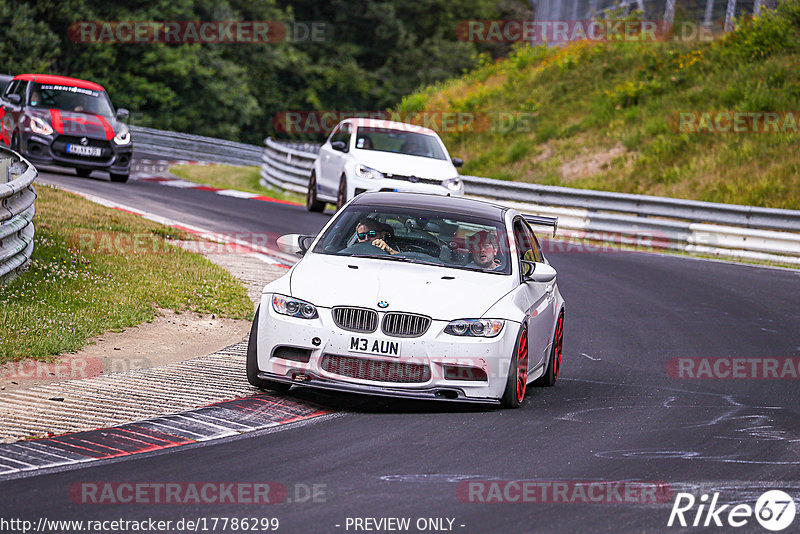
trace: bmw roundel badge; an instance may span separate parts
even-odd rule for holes
[[[377,303],[377,304],[379,308],[384,309],[388,307],[389,305],[388,301],[382,300]]]

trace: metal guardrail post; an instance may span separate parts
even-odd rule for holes
[[[674,20],[675,8],[675,0],[667,0],[664,16],[664,20],[669,24],[673,24]]]
[[[11,181],[11,159],[7,157],[0,156],[0,183],[6,183]]]
[[[26,269],[29,265],[34,245],[34,229],[33,220],[35,213],[34,201],[37,196],[31,184],[39,174],[33,165],[13,151],[0,147],[0,168],[6,177],[15,179],[0,184],[0,283],[8,282]],[[14,171],[21,171],[18,175]]]
[[[726,32],[732,31],[735,17],[736,4],[736,0],[728,0],[725,23],[724,28]]]
[[[707,0],[706,5],[704,16],[704,28],[711,28],[712,24],[712,19],[714,3],[714,0]]]

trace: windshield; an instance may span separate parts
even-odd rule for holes
[[[30,106],[37,108],[52,108],[66,111],[79,112],[105,116],[110,118],[114,115],[106,92],[83,88],[60,85],[35,83],[30,94]]]
[[[319,254],[349,256],[371,257],[388,261],[398,261],[501,274],[511,274],[507,234],[503,223],[464,215],[387,207],[365,206],[351,206],[324,233],[312,251]]]
[[[361,149],[410,155],[442,160],[447,159],[438,139],[434,136],[415,132],[384,128],[370,127],[359,127],[356,139],[356,148]]]

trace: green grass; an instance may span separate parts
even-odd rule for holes
[[[253,166],[232,166],[212,164],[213,165],[175,165],[170,168],[170,172],[179,178],[196,183],[224,189],[233,189],[253,193],[300,204],[305,204],[305,196],[294,192],[277,190],[260,184],[260,168]]]
[[[186,239],[191,238],[178,231],[126,213],[97,205],[70,193],[39,185],[37,189],[35,245],[31,269],[7,285],[0,285],[0,363],[28,358],[47,360],[58,354],[77,350],[85,345],[87,339],[109,330],[119,330],[153,320],[158,308],[195,312],[239,319],[252,319],[253,308],[244,288],[231,274],[198,255],[168,244],[168,239]]]
[[[680,133],[677,113],[710,111],[777,112],[800,112],[800,1],[792,0],[754,20],[741,19],[735,31],[710,41],[608,42],[576,42],[564,47],[519,47],[506,59],[484,65],[460,78],[426,88],[404,99],[396,111],[456,111],[518,118],[503,129],[491,128],[487,131],[442,132],[451,154],[465,159],[463,174],[563,186],[792,209],[800,209],[800,133]]]

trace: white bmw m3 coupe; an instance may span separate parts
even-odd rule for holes
[[[560,372],[563,338],[564,301],[558,289],[555,270],[549,264],[531,227],[549,226],[555,232],[556,219],[528,216],[506,207],[475,200],[416,193],[377,192],[358,195],[336,214],[317,236],[286,235],[278,240],[283,251],[303,256],[285,275],[265,287],[250,335],[247,360],[247,378],[257,388],[286,391],[295,386],[397,397],[498,404],[514,409],[523,402],[528,384],[553,386]]]

